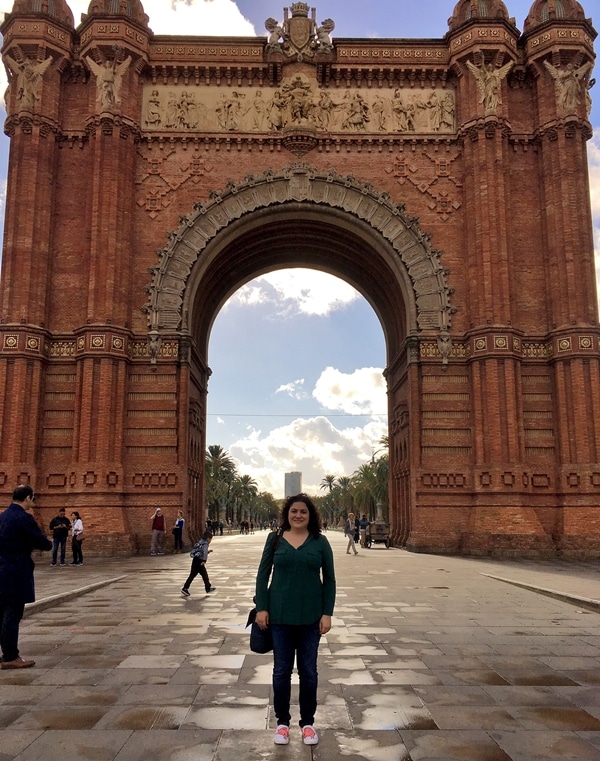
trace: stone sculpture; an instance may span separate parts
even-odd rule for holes
[[[52,62],[52,56],[42,61],[35,61],[27,58],[21,62],[17,62],[10,55],[4,55],[4,60],[16,80],[17,90],[17,99],[20,103],[22,108],[29,110],[33,112],[35,110],[36,102],[39,98],[39,91],[44,73]]]
[[[548,61],[544,61],[544,65],[551,75],[555,82],[556,95],[559,107],[563,113],[573,113],[581,103],[582,85],[585,78],[593,68],[593,64],[589,62],[576,69],[570,62],[564,69],[558,68],[554,66]]]
[[[107,60],[104,65],[100,65],[93,60],[89,55],[85,57],[90,69],[96,77],[97,99],[101,106],[105,110],[113,110],[120,101],[120,90],[123,77],[132,60],[130,55],[121,63],[117,64],[117,56],[111,62]]]
[[[479,102],[483,104],[485,113],[495,113],[501,101],[501,83],[513,66],[514,62],[510,62],[499,68],[495,67],[492,63],[486,65],[483,61],[480,67],[474,65],[471,61],[467,61],[466,65],[476,78],[480,96]]]

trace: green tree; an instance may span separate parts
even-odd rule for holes
[[[352,511],[353,505],[353,486],[351,477],[347,476],[340,476],[337,480],[337,489],[338,493],[337,498],[337,502],[344,513]]]
[[[224,522],[231,517],[231,510],[230,505],[232,488],[237,472],[234,461],[223,447],[219,445],[210,445],[207,450],[205,459],[206,493],[206,498],[208,517]]]
[[[233,489],[233,499],[235,503],[236,511],[236,517],[238,522],[242,520],[250,520],[255,498],[258,492],[257,483],[250,475],[243,475],[236,478]]]
[[[281,509],[279,501],[269,492],[259,492],[256,496],[254,504],[254,520],[255,524],[260,525],[269,526],[273,520],[278,520]]]
[[[389,456],[382,449],[373,453],[371,461],[359,467],[352,477],[354,492],[354,504],[360,513],[365,512],[371,520],[376,518],[387,520],[388,504]],[[387,435],[379,441],[385,446],[387,445]],[[379,452],[383,452],[376,460],[375,456]]]
[[[330,525],[334,525],[336,520],[336,507],[334,490],[335,486],[336,478],[334,475],[328,474],[324,476],[319,487],[323,490],[327,489],[328,491],[327,495],[323,498],[322,505],[322,515],[325,516]]]

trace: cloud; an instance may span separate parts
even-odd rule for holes
[[[359,368],[350,373],[344,373],[332,367],[327,367],[321,374],[315,385],[313,396],[325,408],[352,414],[368,414],[376,416],[387,416],[387,387],[382,368]]]
[[[277,318],[292,318],[299,315],[327,316],[334,311],[343,309],[362,296],[349,284],[330,274],[310,269],[296,268],[276,271],[256,278],[244,286],[234,294],[225,306],[267,304],[275,306]]]
[[[178,35],[221,36],[257,36],[253,24],[245,18],[233,0],[170,0],[143,0],[144,10],[149,17],[149,26],[156,35]],[[88,13],[89,0],[72,0],[69,4],[74,15],[75,25],[79,25],[82,13]]]
[[[381,437],[387,433],[387,427],[384,421],[372,421],[362,427],[337,428],[324,415],[307,419],[299,419],[265,433],[254,429],[227,449],[235,461],[240,473],[252,476],[260,486],[260,491],[270,491],[276,498],[283,495],[285,473],[295,471],[302,472],[302,489],[314,495],[321,493],[320,484],[324,476],[328,474],[349,476],[363,464],[369,461],[373,450]]]
[[[251,475],[260,485],[260,490],[272,492],[276,497],[281,497],[284,489],[284,476],[286,472],[298,471],[302,473],[302,489],[314,495],[319,494],[321,481],[326,474],[351,476],[362,464],[369,461],[382,436],[387,435],[387,408],[386,385],[381,368],[360,368],[351,373],[345,373],[328,366],[316,382],[312,395],[327,409],[350,415],[369,415],[370,419],[361,425],[352,423],[347,427],[338,427],[325,415],[296,419],[288,424],[266,432],[250,427],[246,435],[228,447],[228,452],[236,462],[240,473]],[[305,381],[300,379],[278,387],[277,392],[295,394]]]
[[[298,379],[287,384],[281,385],[276,389],[275,393],[285,393],[289,396],[295,399],[304,399],[308,396],[303,389],[304,379]]]

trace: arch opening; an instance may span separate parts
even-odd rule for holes
[[[378,194],[370,184],[329,172],[321,173],[304,165],[294,165],[276,175],[268,171],[238,184],[232,183],[181,220],[180,228],[169,235],[170,244],[159,252],[160,264],[151,270],[153,278],[149,291],[148,318],[150,351],[156,351],[163,336],[178,335],[186,349],[190,377],[186,383],[188,431],[188,507],[201,525],[204,508],[204,460],[198,455],[206,449],[206,407],[210,369],[208,365],[208,341],[213,322],[224,303],[240,287],[259,275],[281,268],[306,266],[340,277],[358,290],[373,308],[382,326],[386,348],[390,464],[389,513],[392,529],[404,542],[410,534],[410,461],[401,458],[408,452],[406,416],[410,394],[409,367],[414,360],[413,338],[448,339],[452,311],[446,270],[441,263],[441,253],[431,247],[429,237],[402,207],[391,203],[387,194]]]
[[[322,479],[331,473],[342,486],[381,448],[380,439],[387,434],[387,389],[383,371],[385,360],[385,343],[381,323],[369,303],[353,288],[340,279],[318,271],[302,269],[282,269],[260,276],[236,291],[220,311],[212,327],[209,345],[209,360],[212,372],[207,401],[207,449],[221,445],[233,458],[240,473],[251,475],[260,491],[284,497],[284,473],[301,473],[301,489],[326,501],[329,492],[322,490]],[[337,504],[323,505],[330,522]],[[207,504],[209,517],[216,517],[216,506]]]

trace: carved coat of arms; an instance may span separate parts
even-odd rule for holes
[[[291,6],[292,12],[292,19],[285,19],[283,28],[287,43],[296,53],[305,54],[309,52],[310,44],[314,41],[315,35],[316,22],[314,16],[315,10],[312,11],[314,17],[308,18],[308,6],[303,3],[297,3]]]

